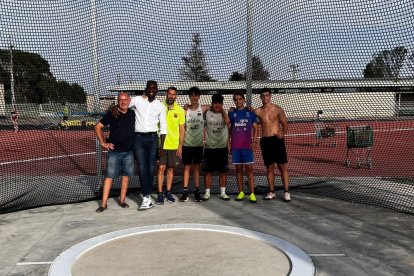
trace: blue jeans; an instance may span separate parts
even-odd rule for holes
[[[156,157],[158,149],[158,136],[156,133],[152,134],[143,134],[135,133],[134,154],[136,160],[138,164],[139,172],[140,183],[144,196],[150,195],[153,184],[154,178]]]
[[[118,177],[120,173],[120,171],[122,176],[133,176],[134,174],[134,158],[133,153],[132,151],[124,152],[116,152],[110,151],[108,152],[107,161],[106,172],[105,177],[108,178],[114,179]]]

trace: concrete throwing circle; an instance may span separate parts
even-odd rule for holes
[[[49,269],[49,276],[82,275],[141,275],[145,274],[154,275],[180,275],[184,274],[193,275],[297,275],[306,276],[315,274],[315,268],[310,257],[303,250],[292,244],[277,237],[259,232],[233,227],[215,225],[195,224],[175,224],[171,225],[157,225],[134,228],[113,232],[95,237],[78,244],[65,251],[56,258]]]

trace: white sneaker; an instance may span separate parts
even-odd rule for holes
[[[289,192],[285,192],[284,195],[284,201],[288,202],[291,201],[291,197]]]
[[[210,198],[210,193],[205,193],[203,197],[202,198],[203,201],[208,201]]]
[[[274,192],[270,192],[263,198],[266,200],[271,200],[276,198],[276,194],[272,193]]]
[[[152,208],[154,206],[152,201],[150,197],[151,196],[145,196],[143,199],[143,201],[140,207],[139,206],[139,210],[144,210]]]

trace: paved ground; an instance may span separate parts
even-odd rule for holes
[[[247,201],[237,202],[233,200],[225,202],[215,196],[208,202],[197,203],[190,201],[183,203],[178,202],[155,207],[146,211],[137,211],[137,207],[142,198],[134,194],[129,195],[128,202],[132,208],[122,209],[117,206],[115,199],[109,201],[108,210],[101,214],[94,213],[99,203],[95,201],[39,208],[0,215],[0,275],[47,275],[50,264],[61,252],[76,244],[92,237],[110,232],[134,227],[163,224],[192,223],[199,223],[240,227],[273,235],[286,240],[300,247],[310,255],[316,268],[316,275],[411,275],[414,270],[414,216],[382,208],[303,194],[295,192],[291,203],[285,203],[280,198],[270,202],[261,200],[256,204],[251,204]],[[253,267],[257,265],[257,260],[267,257],[253,254],[245,257],[246,270],[241,269],[238,275],[246,274]],[[204,250],[194,241],[194,254]],[[233,241],[223,240],[223,247],[231,248]],[[161,264],[153,268],[153,274],[157,275],[157,270],[164,269]],[[187,271],[175,271],[170,275],[185,275]],[[203,270],[197,270],[198,263],[194,263],[195,268],[190,272],[199,271],[201,275]],[[152,247],[147,246],[141,250],[152,251]],[[219,258],[210,265],[218,265]],[[170,244],[169,246],[181,246],[178,244]]]

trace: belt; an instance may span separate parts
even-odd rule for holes
[[[156,132],[136,132],[136,134],[143,136],[150,136],[155,135],[158,133]]]

